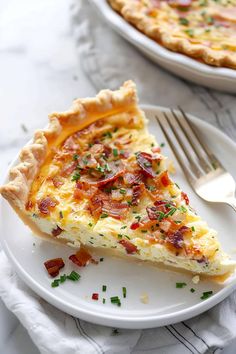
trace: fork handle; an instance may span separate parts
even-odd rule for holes
[[[236,210],[236,198],[234,197],[228,199],[227,198],[226,203],[231,206],[234,210],[235,212]]]

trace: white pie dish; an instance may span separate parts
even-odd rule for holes
[[[215,67],[202,63],[183,54],[173,52],[165,48],[149,38],[123,19],[122,17],[111,8],[106,0],[90,0],[98,12],[111,27],[124,38],[134,45],[148,57],[153,60],[153,61],[167,70],[183,78],[198,84],[211,88],[228,92],[235,93],[236,91],[236,70],[228,68],[221,68]]]
[[[210,308],[222,300],[236,288],[236,279],[234,275],[222,285],[217,284],[207,281],[201,281],[197,286],[191,282],[192,276],[165,270],[146,264],[130,260],[118,259],[104,255],[104,261],[96,265],[90,265],[84,268],[77,268],[68,261],[68,256],[73,253],[73,249],[43,241],[33,236],[12,211],[6,202],[2,198],[0,209],[0,228],[2,245],[14,268],[27,285],[48,302],[62,310],[70,314],[88,321],[104,325],[126,328],[147,328],[165,325],[183,320],[196,315]],[[179,168],[177,168],[176,180],[180,185],[190,196],[191,203],[211,226],[219,231],[219,238],[224,249],[229,253],[236,248],[236,241],[234,235],[236,220],[234,212],[228,206],[213,205],[203,202],[194,194],[185,180]],[[236,144],[215,128],[195,118],[191,118],[202,136],[215,153],[224,163],[226,168],[236,177],[236,170],[233,163],[236,150]],[[81,274],[81,280],[77,283],[67,282],[56,289],[51,287],[51,278],[48,277],[43,265],[44,261],[56,257],[62,257],[67,263],[61,274],[66,273],[73,269]],[[160,132],[154,117],[158,107],[150,106],[143,106],[146,114],[150,119],[150,131],[155,134],[159,142],[163,142],[163,137]],[[111,304],[109,300],[110,296],[118,295],[122,298],[122,286],[127,287],[127,298],[122,300],[122,306],[118,307]],[[200,300],[202,291],[214,290],[214,295],[205,301]],[[140,296],[145,293],[149,295],[149,304],[143,304],[140,300]],[[189,285],[182,289],[175,289],[176,282],[185,282]],[[99,302],[91,299],[92,293],[100,293]],[[107,285],[107,292],[102,294],[102,285]],[[190,288],[196,288],[195,294],[190,292]],[[101,301],[104,296],[107,300],[105,305]],[[164,147],[164,154],[168,149]],[[168,150],[167,155],[172,155]],[[102,257],[101,253],[97,258]],[[232,253],[232,258],[236,258]],[[17,159],[12,164],[16,163]]]

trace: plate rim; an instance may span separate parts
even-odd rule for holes
[[[181,53],[171,51],[164,47],[160,45],[150,38],[138,30],[126,21],[117,13],[110,7],[106,0],[89,0],[95,7],[112,27],[123,37],[127,40],[134,44],[141,49],[144,47],[150,54],[158,57],[163,60],[173,63],[177,66],[183,68],[184,65],[188,70],[188,71],[195,74],[197,73],[206,78],[223,79],[228,83],[233,83],[236,78],[236,70],[230,68],[222,67],[218,67],[210,66],[204,63],[202,63]]]
[[[236,279],[229,284],[228,284],[211,297],[203,302],[198,303],[185,309],[179,310],[168,314],[143,316],[139,315],[133,318],[128,318],[124,316],[119,317],[119,314],[108,314],[98,313],[93,310],[83,309],[67,303],[57,295],[55,295],[29,275],[14,256],[8,247],[6,239],[0,238],[0,242],[4,251],[20,278],[25,282],[28,287],[45,300],[52,305],[70,315],[78,317],[86,321],[97,324],[128,329],[141,329],[158,327],[176,323],[193,317],[202,313],[211,308],[220,302],[236,289]],[[190,114],[188,114],[191,120],[201,127],[201,129],[207,126],[211,130],[221,138],[225,140],[236,151],[236,143],[229,138],[226,134],[210,124]],[[143,104],[139,106],[145,111],[150,110],[156,111],[159,110],[163,111],[168,110],[168,108],[154,105]],[[11,167],[15,165],[18,155],[17,156],[10,165],[6,175],[3,181],[7,181],[8,172]],[[3,199],[1,196],[0,209],[3,209]]]

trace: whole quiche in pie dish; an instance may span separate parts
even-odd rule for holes
[[[220,67],[236,68],[236,0],[108,0],[109,4],[126,20],[146,35],[165,47],[173,51],[182,53],[199,60],[207,64]]]
[[[217,233],[206,224],[190,206],[188,197],[171,179],[166,167],[166,159],[155,139],[147,130],[147,120],[144,113],[138,106],[135,83],[127,80],[118,91],[102,90],[96,97],[75,100],[70,110],[60,113],[52,113],[49,117],[49,126],[36,132],[32,141],[22,149],[19,158],[20,162],[10,170],[9,181],[0,188],[1,193],[8,201],[20,217],[37,235],[78,248],[82,246],[112,250],[115,254],[184,269],[195,274],[199,273],[211,276],[227,275],[234,271],[235,263],[223,251],[217,239]]]

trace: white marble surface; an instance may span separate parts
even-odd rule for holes
[[[47,120],[47,113],[56,110],[63,110],[67,108],[75,97],[92,95],[95,91],[93,87],[82,71],[71,34],[69,10],[70,0],[42,0],[38,2],[27,0],[0,0],[0,94],[1,110],[0,121],[3,128],[0,132],[0,159],[1,163],[0,178],[1,181],[7,166],[18,150],[29,138],[35,129],[43,126]],[[16,318],[8,311],[0,299],[0,354],[35,354],[39,353],[26,331]],[[236,354],[236,341],[222,351],[223,354]]]

